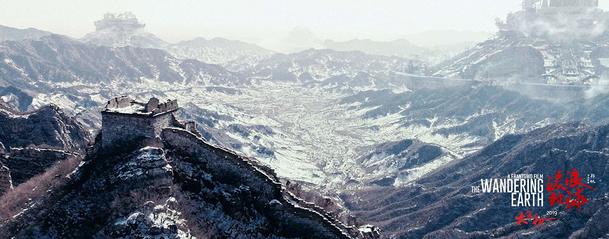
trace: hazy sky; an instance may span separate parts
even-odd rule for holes
[[[259,42],[285,36],[290,29],[299,26],[309,28],[321,38],[329,38],[340,40],[355,38],[368,38],[378,40],[390,40],[418,32],[441,30],[467,30],[491,32],[495,30],[494,18],[503,17],[509,12],[519,9],[521,0],[332,0],[219,0],[215,1],[201,0],[0,0],[0,25],[19,27],[34,27],[79,38],[94,29],[93,22],[101,18],[104,13],[129,11],[134,13],[141,21],[147,24],[147,30],[166,40],[173,42],[198,36],[207,37],[226,37]],[[600,0],[605,9],[609,4],[609,0]]]

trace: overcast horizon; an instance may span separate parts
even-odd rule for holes
[[[0,25],[19,28],[32,27],[78,38],[95,30],[93,22],[102,18],[105,13],[133,12],[146,26],[146,30],[169,42],[175,42],[200,37],[210,38],[221,37],[255,43],[274,50],[282,48],[279,42],[295,28],[305,32],[309,30],[319,39],[329,39],[340,41],[355,39],[369,39],[379,41],[389,41],[399,39],[407,39],[419,45],[442,45],[460,41],[458,34],[452,39],[441,39],[441,34],[434,36],[433,32],[452,31],[461,31],[471,35],[476,39],[495,32],[495,18],[505,18],[507,13],[519,10],[521,6],[521,0],[490,1],[480,0],[468,0],[460,2],[452,0],[413,0],[406,2],[397,0],[361,1],[336,0],[331,2],[316,0],[289,3],[279,0],[265,0],[255,1],[229,0],[220,2],[185,0],[176,1],[116,0],[90,0],[86,1],[66,0],[49,1],[19,0],[0,0]],[[601,8],[606,9],[609,4],[609,0],[601,0]]]

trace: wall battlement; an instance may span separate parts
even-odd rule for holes
[[[105,113],[113,113],[135,115],[146,116],[150,116],[154,117],[161,114],[170,113],[178,110],[179,108],[177,100],[169,100],[165,102],[161,102],[156,98],[152,98],[146,103],[136,101],[126,96],[120,96],[112,99],[108,101],[102,112]]]

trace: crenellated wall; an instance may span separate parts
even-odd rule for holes
[[[231,177],[246,185],[257,185],[253,188],[260,192],[260,196],[265,198],[269,202],[275,200],[282,205],[282,212],[276,215],[283,215],[284,220],[310,220],[311,225],[319,225],[326,230],[336,236],[336,238],[352,238],[351,234],[358,230],[348,226],[337,220],[322,209],[313,204],[308,203],[287,191],[280,182],[274,171],[266,166],[259,164],[256,160],[241,156],[229,150],[212,146],[206,143],[194,134],[183,129],[175,128],[163,128],[162,138],[165,144],[177,150],[192,156],[198,165],[204,165],[215,170],[213,177]],[[176,172],[180,174],[190,174],[187,172],[192,170],[185,170],[181,168],[191,168],[182,166],[180,162],[174,162]]]

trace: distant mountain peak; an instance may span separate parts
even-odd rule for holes
[[[330,40],[324,41],[324,47],[335,50],[344,51],[361,51],[368,54],[387,56],[395,56],[407,58],[412,58],[412,57],[424,54],[429,53],[428,49],[416,45],[405,39],[398,39],[390,41],[376,41],[369,39],[354,39],[341,42]]]
[[[44,31],[34,28],[29,28],[21,29],[0,25],[0,41],[14,41],[34,39],[38,39],[44,36],[51,35],[52,33]]]
[[[257,45],[236,40],[232,40],[220,37],[210,38],[198,37],[191,40],[183,41],[169,46],[168,51],[181,58],[194,59],[213,64],[224,64],[238,60],[246,60],[251,58],[255,59],[272,55],[273,51],[261,47]]]

